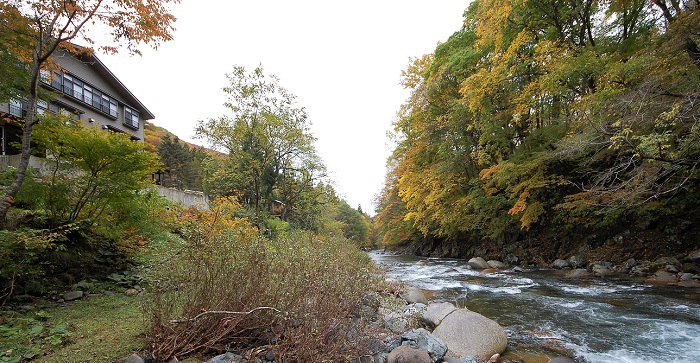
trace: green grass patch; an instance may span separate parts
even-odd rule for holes
[[[92,297],[64,305],[50,305],[39,311],[22,314],[7,314],[2,319],[0,327],[0,362],[22,362],[29,361],[58,363],[91,362],[110,362],[144,348],[144,341],[142,335],[146,327],[141,306],[141,299],[119,294]]]

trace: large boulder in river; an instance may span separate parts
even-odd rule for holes
[[[578,268],[573,270],[572,270],[565,274],[564,277],[566,278],[570,278],[574,279],[579,278],[588,278],[593,277],[593,274],[585,269]]]
[[[491,268],[491,266],[481,257],[475,257],[470,259],[467,263],[468,265],[474,269],[481,270]]]
[[[447,356],[456,357],[470,356],[486,360],[490,358],[493,354],[505,352],[507,342],[507,338],[504,330],[498,323],[479,314],[466,309],[458,309],[447,315],[435,329],[433,333],[436,337],[446,343],[448,348]]]
[[[448,302],[442,302],[440,303],[433,303],[429,304],[424,312],[422,318],[434,326],[438,326],[447,315],[458,309],[454,305]]]

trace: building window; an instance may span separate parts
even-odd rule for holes
[[[22,118],[25,116],[26,112],[26,103],[20,100],[15,99],[11,99],[10,101],[9,108],[10,114],[14,116]]]
[[[139,115],[138,111],[127,106],[124,106],[124,124],[132,128],[137,129],[139,128]]]
[[[118,101],[114,98],[70,75],[55,71],[54,76],[51,80],[47,78],[42,77],[43,82],[48,85],[50,81],[49,85],[65,94],[82,102],[116,119],[118,116]]]
[[[46,110],[49,108],[49,104],[47,101],[41,100],[37,100],[37,107],[36,111],[37,115],[44,115]]]

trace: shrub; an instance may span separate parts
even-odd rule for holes
[[[158,359],[167,359],[171,357],[264,345],[278,349],[276,359],[287,362],[344,361],[360,356],[365,339],[359,332],[357,314],[363,295],[375,288],[377,280],[370,258],[343,239],[324,238],[301,232],[293,232],[276,239],[263,239],[247,220],[234,218],[232,212],[222,213],[222,209],[234,207],[235,203],[230,200],[223,205],[216,203],[211,211],[199,211],[199,219],[184,228],[189,240],[170,255],[166,262],[152,268],[153,290],[150,311],[152,322],[149,337],[149,347]]]

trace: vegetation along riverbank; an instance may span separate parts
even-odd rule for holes
[[[410,59],[400,81],[409,93],[395,117],[384,188],[377,194],[374,217],[344,200],[316,147],[310,114],[279,78],[262,67],[233,66],[224,76],[222,115],[166,122],[188,122],[206,148],[187,142],[147,121],[155,117],[96,55],[96,51],[140,53],[140,45],[159,46],[173,39],[175,18],[168,7],[180,0],[104,1],[9,0],[0,3],[0,362],[260,362],[507,362],[507,334],[493,319],[447,301],[428,301],[423,291],[387,279],[362,249],[377,248],[422,256],[460,258],[471,268],[456,285],[480,288],[477,274],[509,274],[542,267],[566,271],[565,279],[639,278],[641,282],[697,291],[700,281],[700,6],[697,0],[526,1],[476,0],[469,2],[460,27],[430,53]],[[157,95],[171,99],[177,93],[200,94],[197,84],[171,90],[158,85]],[[339,94],[335,114],[366,108]],[[197,197],[187,206],[164,197],[164,191]],[[343,151],[354,156],[362,148],[365,135]],[[510,292],[535,283],[521,275],[526,284],[504,287]],[[169,73],[180,81],[194,72]],[[107,31],[114,42],[95,36]],[[361,79],[366,92],[374,80]],[[319,69],[320,78],[335,78]]]

